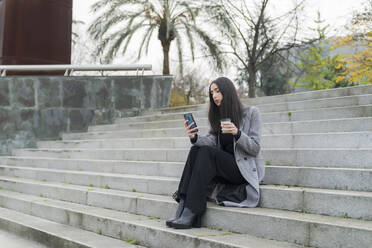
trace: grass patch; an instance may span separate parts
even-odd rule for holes
[[[272,164],[268,161],[266,161],[265,164],[265,165],[269,166],[267,165],[271,165]]]
[[[205,237],[218,236],[215,234],[211,234],[207,235],[197,235],[197,237]]]
[[[139,245],[139,243],[136,239],[126,238],[125,241],[126,242],[133,245]]]
[[[135,192],[136,192],[136,188],[135,190],[134,188],[130,191]]]
[[[104,187],[104,189],[110,189],[110,187],[106,184]]]
[[[206,237],[221,236],[231,235],[234,233],[232,232],[223,232],[225,233],[217,234],[211,234],[201,235],[197,235],[197,237]]]
[[[159,217],[153,216],[148,215],[147,218],[151,220],[155,219],[156,220],[161,219]]]
[[[88,186],[90,187],[94,187],[93,184],[89,184]]]
[[[344,218],[347,218],[345,219],[350,218],[347,213],[345,213]]]
[[[222,231],[224,229],[220,228],[219,228],[211,226],[210,225],[209,229],[212,230]]]

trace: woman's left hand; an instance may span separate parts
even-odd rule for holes
[[[238,132],[238,128],[233,124],[235,123],[230,122],[226,123],[226,122],[221,124],[222,133],[227,134],[227,133],[231,133],[232,135],[236,135]]]

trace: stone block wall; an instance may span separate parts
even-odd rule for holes
[[[93,77],[33,76],[16,76],[0,78],[0,154],[9,155],[14,148],[29,148],[36,147],[36,140],[58,139],[62,132],[79,132],[86,131],[89,125],[102,124],[111,124],[115,118],[134,116],[146,109],[169,107],[172,76],[135,76]]]

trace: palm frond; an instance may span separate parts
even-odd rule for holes
[[[110,19],[115,19],[119,17],[126,18],[126,14],[119,12],[118,7],[120,6],[112,5],[110,9],[109,9],[105,12],[97,17],[93,22],[88,29],[88,31],[91,36],[96,36],[93,38],[97,39],[97,35],[98,37],[103,35],[102,32],[106,32],[109,28],[106,24],[113,21]]]
[[[173,16],[174,12],[177,8],[178,4],[179,6],[179,1],[177,0],[175,1],[171,0],[166,1],[168,2],[167,7],[168,7],[170,16]]]
[[[195,56],[194,51],[195,50],[194,41],[192,33],[192,30],[190,29],[190,25],[184,21],[182,19],[181,22],[186,31],[186,36],[189,42],[191,54],[192,54],[192,58],[193,62],[195,60]]]
[[[137,18],[146,12],[146,10],[144,9],[141,10],[133,14],[129,17],[129,20],[127,24],[126,29],[129,29],[132,25],[133,23],[136,19]]]
[[[169,39],[170,35],[170,32],[173,24],[172,22],[171,15],[169,7],[169,2],[170,1],[166,0],[163,2],[165,3],[163,7],[165,16],[164,14],[163,18],[165,19],[166,27],[166,39]]]
[[[122,5],[120,6],[129,5],[143,5],[147,3],[149,1],[147,0],[99,0],[99,1],[95,3],[91,6],[91,10],[94,14],[95,13],[107,6],[114,7],[112,6],[117,6]]]
[[[156,27],[154,27],[149,35],[148,34],[146,45],[145,44],[146,49],[145,54],[148,55],[148,51],[149,45],[152,35],[152,34]]]
[[[91,29],[92,26],[87,30],[94,39],[99,39],[99,38],[104,36],[113,26],[121,22],[127,18],[127,16],[121,15],[120,16],[116,16],[104,22],[97,22],[97,23],[94,28]]]
[[[109,4],[110,0],[101,0],[95,3],[91,6],[91,11],[94,13],[100,10]]]
[[[112,37],[114,37],[118,34],[114,34],[109,37],[107,37],[101,40],[99,44],[95,50],[96,54],[98,54],[98,56],[100,56],[106,48],[108,44],[109,44],[111,40],[112,42]],[[118,31],[117,33],[119,33]]]
[[[114,57],[117,53],[117,52],[120,48],[120,46],[124,40],[129,36],[127,35],[117,35],[116,39],[110,47],[108,51],[106,52],[105,57],[105,61],[112,62],[112,61]],[[103,51],[102,52],[103,54]]]
[[[219,47],[209,35],[202,30],[196,26],[191,26],[194,28],[193,29],[199,37],[205,44],[207,49],[212,57],[216,63],[217,69],[221,71],[224,66],[224,60],[221,55],[222,54],[219,48]]]
[[[126,52],[129,44],[132,38],[135,33],[135,31],[132,32],[128,35],[124,46],[121,53],[123,55],[125,55]]]
[[[212,3],[206,6],[205,5],[205,10],[209,17],[211,22],[222,31],[229,34],[232,37],[236,37],[237,32],[235,28],[234,29],[234,25],[229,17],[228,12],[223,3],[219,4],[220,3]]]
[[[186,10],[181,13],[185,13],[185,12],[190,14],[191,19],[194,23],[196,21],[196,17],[200,9],[195,7],[194,8],[190,7],[191,6],[187,3],[189,2],[181,1],[183,2],[179,3],[179,6],[183,6]]]
[[[124,32],[121,31],[114,34],[108,39],[113,40],[115,41],[111,42],[112,44],[108,50],[105,55],[105,59],[108,61],[112,61],[112,60],[117,53],[121,46],[124,41],[126,40],[126,44],[124,46],[122,53],[123,54],[125,53],[128,45],[134,33],[139,29],[143,27],[144,27],[143,22],[140,22],[132,27],[132,28],[128,30],[128,29]]]
[[[124,20],[128,21],[127,27],[129,28],[133,23],[135,19],[145,13],[146,9],[142,8],[134,12],[128,11],[124,13],[120,11],[120,7],[130,3],[136,4],[148,2],[149,1],[138,1],[116,0],[109,3],[110,8],[101,15],[94,20],[93,24],[89,27],[88,31],[91,36],[96,39],[103,36],[113,27]]]
[[[146,50],[147,51],[148,51],[148,43],[149,45],[148,41],[147,43],[145,42],[149,40],[150,40],[153,32],[156,27],[156,25],[150,25],[148,29],[146,31],[143,37],[143,39],[141,43],[139,48],[138,57],[137,59],[139,60],[142,54],[142,50],[145,43],[146,43],[147,44]]]

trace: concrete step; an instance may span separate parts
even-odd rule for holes
[[[354,149],[352,148],[345,149],[341,148],[318,148],[320,149],[311,148],[295,149],[277,148],[275,149],[263,149],[262,151],[265,161],[269,161],[269,163],[277,165],[284,165],[282,166],[291,165],[316,166],[323,167],[334,167],[367,168],[372,168],[372,150],[368,148],[365,149],[361,148]]]
[[[144,246],[132,245],[124,241],[108,237],[74,227],[47,220],[43,218],[37,217],[17,211],[1,207],[0,210],[0,226],[11,232],[13,234],[21,235],[24,239],[26,235],[29,240],[27,243],[19,240],[12,240],[12,243],[7,244],[2,241],[2,247],[7,248],[25,247],[32,248],[41,247],[41,246],[34,246],[30,244],[32,239],[47,246],[43,246],[42,247],[65,248],[67,247],[72,248],[100,248],[104,247],[117,248],[129,248],[142,247]],[[24,246],[15,246],[19,244]]]
[[[154,166],[147,162],[129,162],[123,166],[118,166],[119,163],[109,163],[105,165],[96,161],[89,160],[85,161],[69,161],[57,160],[51,165],[47,164],[48,159],[40,160],[33,164],[28,162],[4,165],[0,165],[0,170],[3,174],[8,176],[60,182],[65,183],[88,185],[93,185],[97,187],[107,187],[125,190],[135,190],[139,192],[170,195],[176,190],[184,165],[183,163],[154,163]],[[311,167],[299,166],[277,166],[266,166],[266,174],[263,180],[264,184],[282,185],[347,190],[372,191],[372,182],[370,179],[372,175],[372,169],[334,168]],[[62,164],[64,162],[68,163],[69,165]],[[84,171],[77,170],[82,168]],[[320,180],[312,180],[316,178]]]
[[[204,104],[188,105],[183,106],[171,107],[155,109],[148,109],[141,112],[141,116],[157,114],[161,114],[175,112],[185,112],[204,111],[208,111],[209,107],[209,103]]]
[[[26,237],[23,237],[19,235],[17,235],[12,232],[11,232],[4,230],[2,226],[7,226],[7,223],[2,224],[0,218],[0,242],[2,246],[2,247],[11,248],[26,248],[24,247],[31,248],[48,248],[48,247],[36,241],[31,240]],[[4,229],[8,229],[10,228],[6,228]]]
[[[246,220],[252,219],[254,221],[256,215],[261,222],[262,228],[256,229],[245,225],[246,221],[242,222],[239,227],[233,227],[230,222],[225,226],[244,231],[243,235],[236,233],[231,229],[221,230],[215,230],[212,228],[205,228],[181,230],[177,230],[165,227],[165,220],[157,217],[126,213],[118,211],[45,198],[23,194],[12,191],[0,190],[0,201],[4,203],[4,207],[63,224],[74,226],[89,231],[98,233],[122,240],[126,237],[133,239],[138,240],[141,245],[157,248],[198,247],[215,247],[219,248],[242,247],[274,247],[272,248],[301,247],[297,245],[254,237],[244,233],[252,231],[255,236],[267,236],[272,239],[278,239],[281,241],[288,239],[291,243],[315,243],[322,242],[323,237],[320,235],[312,240],[307,240],[305,235],[311,230],[296,229],[297,233],[289,233],[284,236],[279,228],[275,231],[265,231],[264,227],[268,227],[264,220],[267,219],[278,219],[291,224],[284,216],[280,217],[275,216],[275,213],[266,213],[262,211],[261,215],[245,210],[240,215],[246,216]],[[320,225],[325,226],[333,219],[338,220],[338,224],[345,224],[350,223],[351,227],[344,226],[340,229],[347,230],[353,228],[357,228],[355,232],[358,239],[363,231],[370,232],[368,222],[359,220],[345,220],[334,217],[330,217],[316,216]],[[219,212],[229,215],[224,209],[220,209],[208,211],[213,215]],[[333,231],[329,226],[327,230],[335,236],[339,236],[337,230]],[[295,213],[292,217],[292,222],[296,222],[300,214]],[[358,244],[363,244],[371,239],[364,241],[358,241]],[[223,219],[228,220],[225,215],[220,217]],[[319,221],[329,221],[325,224]],[[292,224],[289,228],[295,230]],[[204,221],[208,225],[208,219]]]
[[[242,103],[248,106],[253,105],[257,106],[261,105],[270,104],[280,104],[299,101],[316,100],[320,100],[332,98],[354,96],[368,94],[372,94],[372,85],[364,85],[362,86],[357,86],[342,88],[325,90],[315,91],[311,91],[281,95],[271,96],[252,98],[241,98]],[[194,105],[184,106],[169,108],[156,109],[152,110],[147,110],[142,114],[146,115],[152,114],[154,110],[159,113],[180,112],[188,112],[198,110],[208,109],[208,104],[201,104],[199,105]]]
[[[175,201],[169,196],[163,196],[138,192],[130,192],[77,185],[68,185],[56,182],[44,182],[31,179],[19,178],[0,176],[0,186],[2,189],[54,199],[103,208],[112,209],[142,215],[151,215],[166,219],[171,218],[177,207]],[[266,208],[270,208],[325,215],[368,220],[372,220],[372,192],[363,192],[353,191],[318,189],[303,187],[295,187],[268,185],[261,185],[261,200],[260,207]],[[213,203],[208,203],[210,208],[216,207]],[[283,199],[291,199],[287,201],[283,201]],[[216,216],[210,216],[213,218],[219,218]]]
[[[363,117],[361,118],[327,119],[327,120],[300,121],[292,122],[284,122],[264,123],[262,126],[262,131],[263,135],[269,134],[312,133],[353,132],[372,131],[372,117]],[[130,128],[120,128],[114,124],[111,129],[109,125],[95,126],[102,128],[102,131],[94,131],[82,133],[62,133],[63,140],[95,139],[114,138],[135,138],[168,137],[185,137],[186,135],[182,120],[176,120],[172,121],[168,121],[162,122],[163,124],[167,122],[171,123],[172,128],[153,128],[152,125],[150,129],[140,128],[134,126]],[[203,135],[209,132],[209,123],[204,126],[199,125],[200,133]],[[154,122],[154,126],[159,125]]]
[[[372,105],[372,94],[364,94],[362,95],[357,95],[337,97],[332,98],[316,99],[306,100],[287,102],[263,103],[264,104],[255,105],[259,108],[261,113],[274,112],[279,112],[286,111],[284,112],[311,109],[325,108],[342,107],[348,106],[367,105]],[[185,106],[177,108],[172,108],[160,110],[156,110],[151,114],[149,109],[143,116],[150,117],[148,116],[154,115],[174,113],[194,112],[203,113],[206,117],[209,106],[209,104],[199,105]],[[246,106],[250,106],[252,104],[245,104]],[[136,119],[136,117],[133,118]]]
[[[333,89],[322,90],[310,91],[296,93],[280,95],[265,97],[259,97],[252,99],[247,99],[247,103],[251,105],[255,104],[270,103],[276,103],[286,101],[288,102],[293,101],[301,101],[315,99],[320,99],[338,97],[348,96],[355,95],[372,94],[372,85],[363,85],[361,86],[357,86]]]
[[[130,128],[122,130],[114,131],[99,131],[95,132],[75,133],[62,133],[62,139],[65,140],[88,139],[114,138],[129,138],[164,137],[169,136],[178,137],[176,136],[185,137],[186,134],[184,126],[176,128],[165,128],[149,129],[145,129],[141,128],[141,129]],[[208,133],[209,128],[205,126],[206,127],[199,127],[201,133]]]
[[[36,157],[0,157],[0,164],[21,167],[43,168],[50,169],[81,171],[101,172],[105,173],[124,174],[172,177],[180,177],[184,166],[185,162],[164,162],[142,161],[105,160],[83,159],[66,159],[58,158]]]
[[[368,148],[346,148],[295,148],[265,148],[261,149],[263,157],[271,164],[280,165],[292,165],[315,166],[330,167],[335,166],[339,167],[362,168],[372,168],[372,149]],[[114,160],[148,161],[185,162],[190,149],[152,148],[127,148],[125,149],[18,149],[13,151],[13,156],[34,157],[51,157],[58,158],[87,159]]]
[[[184,129],[184,119],[178,118],[179,119],[171,120],[160,120],[148,121],[130,122],[115,124],[99,125],[93,126],[89,126],[88,131],[88,132],[109,131],[123,130],[134,129],[136,130],[141,129],[161,129],[179,127],[183,127]],[[208,127],[209,125],[208,119],[204,116],[196,120],[198,127]]]
[[[291,186],[297,186],[310,187],[326,189],[351,190],[368,191],[372,191],[372,182],[370,179],[372,176],[372,169],[350,168],[333,168],[317,167],[295,166],[266,166],[266,172],[263,180],[265,184],[286,185]]]
[[[330,119],[345,118],[372,117],[372,105],[359,105],[357,106],[335,107],[331,108],[309,109],[293,111],[287,112],[289,111],[273,112],[261,113],[261,118],[263,123],[274,122],[302,121],[307,120],[315,120]],[[183,113],[171,113],[167,114],[160,114],[149,116],[141,116],[128,118],[118,119],[114,122],[117,124],[126,123],[149,122],[155,121],[176,120],[184,120]],[[201,118],[206,118],[207,116],[206,112],[199,111],[197,112],[193,112],[194,118],[198,124]]]
[[[164,195],[171,195],[177,190],[179,179],[174,177],[154,176],[122,174],[103,173],[93,172],[50,169],[9,166],[2,165],[0,168],[0,175],[18,178],[24,178],[33,179],[41,181],[51,181],[60,182],[66,184],[70,184],[90,186],[109,189],[109,188],[121,190],[132,191]]]
[[[98,125],[94,126],[90,126],[88,132],[92,133],[102,131],[124,131],[130,129],[130,130],[153,129],[162,129],[175,128],[177,127],[182,128],[184,134],[184,119],[178,119],[176,120],[165,120],[145,122],[130,122],[118,124]],[[343,119],[332,119],[316,120],[318,119],[303,121],[291,121],[275,122],[275,120],[272,122],[268,121],[263,123],[263,132],[269,131],[271,132],[275,131],[280,133],[287,132],[291,132],[288,126],[292,124],[301,127],[301,125],[308,124],[311,122],[311,124],[320,124],[328,122],[326,121],[335,122],[335,121],[342,122],[337,125],[344,125],[347,129],[349,126],[345,124],[355,121],[361,121],[368,122],[371,118],[366,117],[362,118],[343,118],[346,116],[339,116]],[[203,117],[196,120],[198,127],[209,131],[209,122],[205,115]],[[285,127],[281,127],[281,124],[286,125]]]
[[[261,148],[280,148],[284,147],[289,148],[372,148],[372,132],[344,132],[340,133],[324,133],[302,134],[279,134],[275,135],[271,134],[262,135],[261,144]],[[105,149],[114,148],[150,148],[154,147],[161,148],[189,148],[191,145],[190,141],[188,137],[170,137],[166,136],[161,138],[127,138],[87,140],[63,141],[41,141],[37,143],[37,147],[42,149],[49,148],[56,148],[63,149],[68,148],[75,149],[79,148],[90,149],[101,148]]]

